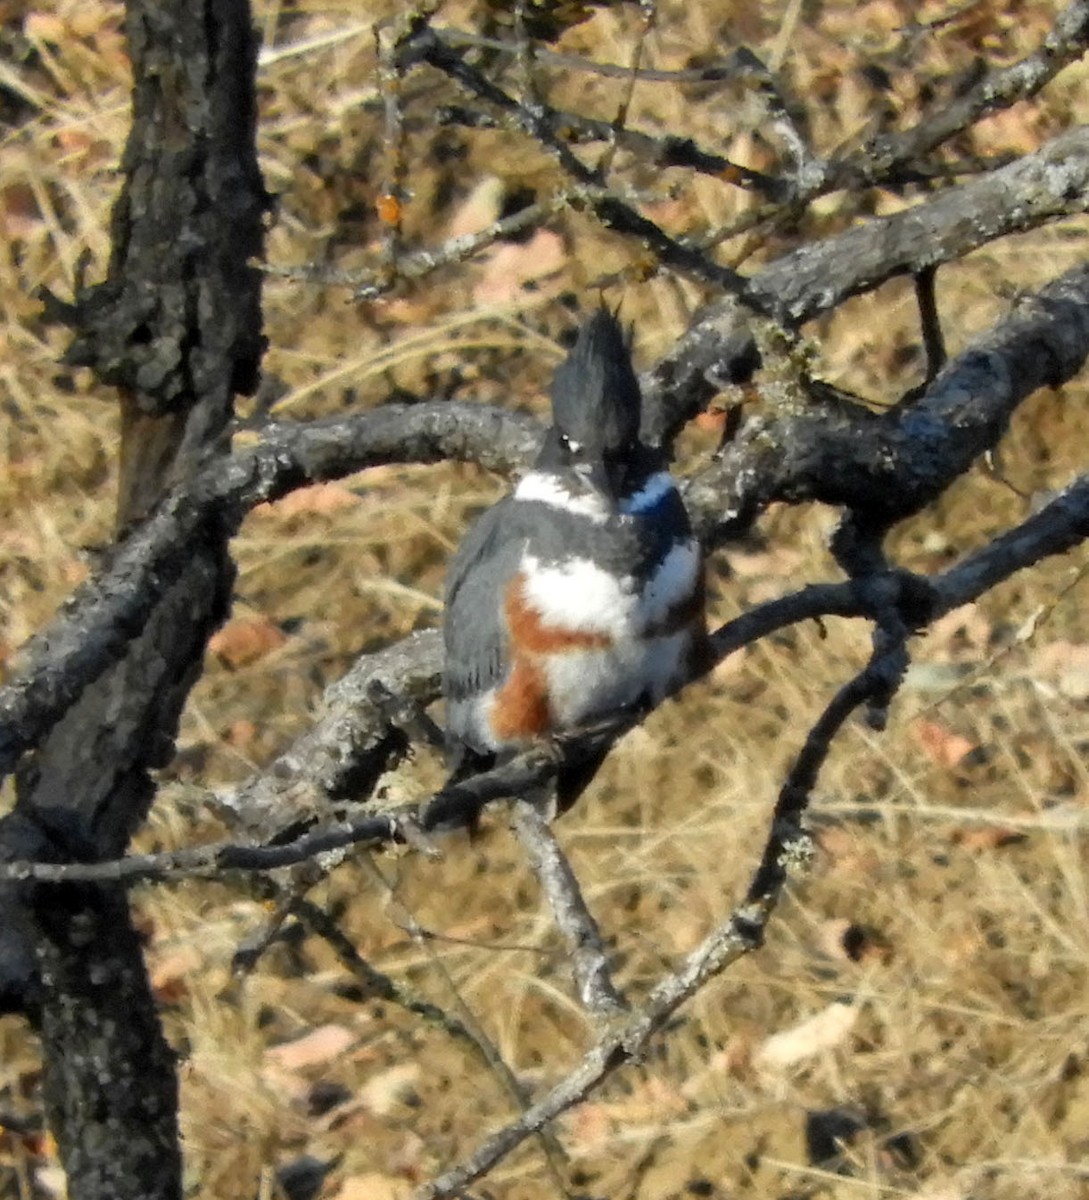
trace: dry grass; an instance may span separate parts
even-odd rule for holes
[[[1087,1196],[1089,912],[1085,881],[1089,664],[1083,551],[1013,580],[918,641],[914,673],[883,736],[850,727],[823,773],[814,820],[822,850],[775,922],[768,945],[693,1002],[651,1056],[562,1123],[574,1191],[595,1196],[918,1197]],[[279,945],[241,982],[229,973],[233,951],[268,915],[244,888],[193,884],[139,893],[151,964],[182,1065],[184,1138],[193,1193],[220,1200],[275,1194],[275,1171],[307,1154],[337,1161],[322,1196],[393,1198],[467,1152],[514,1108],[502,1081],[444,1034],[390,1007],[360,1001],[329,949],[313,938]],[[0,2],[6,44],[28,51],[0,62],[6,123],[0,168],[0,663],[88,570],[84,555],[110,531],[117,434],[112,401],[86,375],[57,368],[64,337],[42,325],[34,289],[70,290],[81,252],[101,274],[108,252],[107,221],[127,119],[120,5],[56,0],[31,13]],[[173,846],[213,834],[198,789],[242,777],[305,727],[322,688],[360,651],[437,620],[443,566],[469,515],[501,493],[503,481],[453,467],[378,470],[303,503],[252,515],[238,539],[238,617],[287,634],[232,670],[213,657],[191,701],[179,750],[142,843]],[[748,650],[627,739],[560,833],[621,960],[621,981],[636,993],[731,907],[750,870],[782,771],[825,701],[867,652],[862,628],[831,622],[825,637],[805,627]],[[624,266],[631,249],[572,216],[554,274],[529,290],[509,283],[526,258],[472,263],[386,304],[350,305],[342,292],[273,279],[267,285],[268,372],[290,417],[368,406],[396,387],[536,407],[570,319],[559,299]],[[561,949],[519,852],[499,819],[474,841],[452,838],[440,862],[394,856],[344,865],[315,892],[370,961],[482,1028],[524,1082],[540,1088],[577,1060],[592,1034],[571,1000]],[[964,6],[835,0],[823,5],[663,2],[647,55],[661,66],[744,40],[782,68],[807,100],[819,149],[855,142],[879,111],[910,121],[926,79],[967,72],[977,53],[1008,62],[1036,43],[1057,5]],[[257,12],[269,49],[261,75],[261,163],[278,202],[269,260],[360,267],[377,235],[372,202],[382,186],[371,23],[396,5],[267,1]],[[506,189],[552,187],[552,164],[508,134],[437,131],[426,116],[446,91],[422,77],[412,83],[410,236],[439,238],[477,184],[497,175]],[[911,290],[893,282],[809,328],[824,375],[884,403],[917,379],[920,359]],[[1086,223],[1072,222],[977,252],[938,281],[953,351],[1002,312],[1011,289],[1032,287],[1085,255]],[[775,510],[761,523],[762,544],[721,554],[711,568],[716,619],[830,572],[827,513]],[[895,538],[905,564],[932,570],[1026,514],[1026,500],[979,469]],[[1083,466],[1089,426],[1081,383],[1029,402],[1011,430],[1001,466],[1022,493],[1060,485]],[[640,86],[632,118],[647,129],[678,129],[758,167],[769,162],[744,97]],[[1040,99],[985,122],[958,150],[1026,150],[1087,111],[1086,68],[1074,65]],[[662,194],[655,214],[672,228],[696,231],[735,219],[751,202],[715,181],[626,166],[628,180]],[[691,285],[656,278],[623,290],[644,362],[667,347],[702,298]],[[3,1109],[34,1108],[35,1048],[11,1020],[1,1022]],[[630,52],[637,14],[617,7],[569,33],[564,48],[622,62]],[[815,1163],[805,1144],[806,1113],[848,1109],[866,1125],[839,1165]],[[530,1145],[492,1176],[490,1193],[514,1200],[558,1194],[538,1147]],[[555,78],[554,101],[609,116],[619,94],[615,81]],[[50,1147],[7,1138],[5,1196],[49,1164]],[[824,200],[801,233],[829,232],[852,221],[868,198]],[[727,259],[752,263],[789,245],[795,233],[725,247]],[[767,1039],[812,1018],[787,1065],[773,1065]],[[423,760],[390,784],[411,795],[435,783],[439,764]],[[904,26],[955,13],[903,52]],[[865,61],[884,65],[893,83],[881,91],[859,71]],[[476,0],[456,0],[450,21],[470,20]],[[413,940],[406,913],[436,937]],[[693,438],[684,470],[706,452]],[[845,952],[845,926],[864,931]]]

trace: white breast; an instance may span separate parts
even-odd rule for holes
[[[587,558],[576,558],[559,565],[546,565],[528,551],[524,556],[521,567],[526,597],[546,625],[607,635],[617,641],[642,636],[648,628],[659,624],[673,608],[687,600],[697,585],[700,568],[700,551],[695,539],[689,539],[672,547],[645,584],[641,594],[637,594],[635,582],[631,576],[617,578]]]
[[[672,609],[688,600],[697,586],[701,567],[699,548],[693,539],[673,546],[638,595],[632,577],[618,579],[588,559],[576,559],[559,566],[545,565],[528,553],[523,557],[524,595],[547,626],[608,635],[612,644],[606,649],[587,649],[550,656],[545,662],[551,705],[558,726],[571,727],[597,715],[635,703],[644,694],[656,703],[683,680],[693,637],[685,630],[647,637],[648,631],[660,625]]]
[[[656,704],[684,680],[693,637],[688,630],[639,641],[631,640],[616,643],[607,650],[581,650],[548,657],[545,663],[551,709],[558,728],[573,728],[592,718],[632,705],[645,695]]]

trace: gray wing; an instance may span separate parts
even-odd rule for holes
[[[447,573],[444,625],[444,692],[447,703],[447,730],[449,737],[474,742],[472,700],[501,681],[507,670],[509,657],[502,608],[507,585],[520,566],[525,539],[515,505],[509,496],[485,512],[466,534]]]

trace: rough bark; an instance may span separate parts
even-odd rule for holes
[[[122,435],[118,531],[130,530],[146,517],[167,490],[226,449],[234,393],[254,388],[261,354],[260,277],[249,261],[261,252],[264,195],[254,150],[256,44],[246,0],[210,0],[185,6],[129,0],[125,26],[133,69],[133,124],[122,162],[124,183],[113,212],[111,258],[105,282],[79,290],[71,305],[51,298],[51,313],[75,331],[67,361],[91,367],[102,381],[120,389]],[[74,1200],[180,1196],[176,1082],[124,896],[113,888],[83,888],[62,892],[7,888],[0,918],[0,1001],[30,1014],[42,1038],[48,1109]],[[149,770],[169,760],[183,702],[198,673],[207,637],[227,611],[233,574],[224,523],[210,510],[186,546],[184,562],[156,597],[141,631],[113,663],[91,680],[17,771],[17,806],[0,825],[0,860],[32,855],[50,861],[96,861],[118,854],[145,816],[154,791]]]

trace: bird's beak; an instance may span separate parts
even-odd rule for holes
[[[626,465],[622,459],[607,459],[602,456],[579,465],[579,472],[594,489],[616,499],[622,494],[626,471]]]

